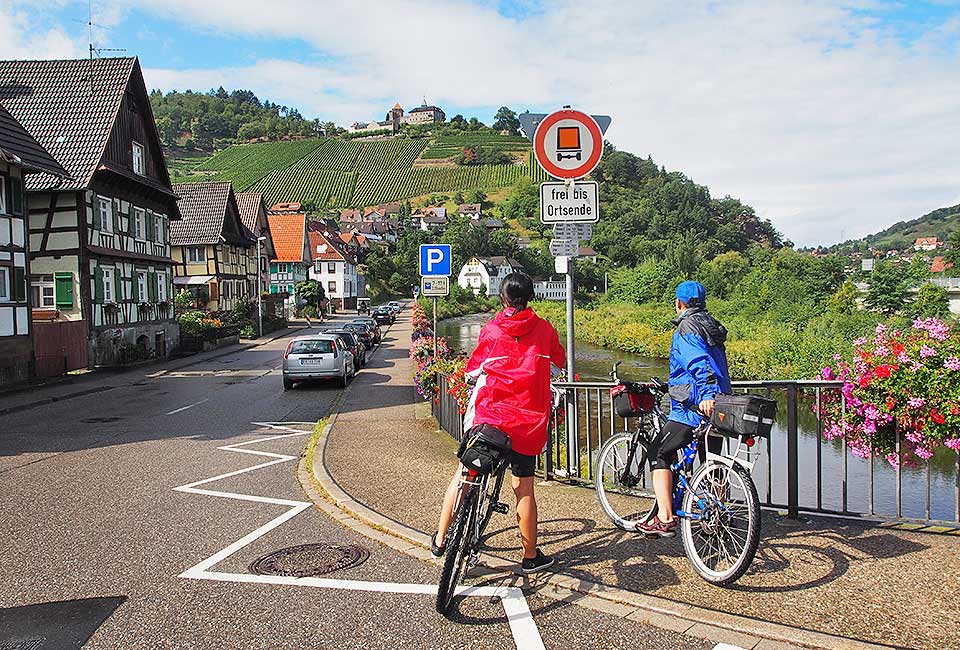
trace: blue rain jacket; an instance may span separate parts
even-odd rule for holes
[[[726,329],[703,308],[691,307],[675,319],[676,330],[673,335],[670,357],[669,393],[671,398],[671,410],[668,419],[695,427],[700,425],[703,418],[695,411],[699,403],[720,393],[732,393],[724,344],[727,336]]]

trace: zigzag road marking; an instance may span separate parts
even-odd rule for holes
[[[423,595],[436,595],[437,585],[374,582],[310,577],[304,578],[210,571],[213,567],[274,529],[311,507],[313,503],[205,489],[199,487],[213,482],[282,463],[297,460],[296,456],[246,449],[242,447],[269,441],[307,435],[312,432],[287,426],[293,424],[312,426],[308,423],[274,423],[254,422],[254,425],[288,432],[216,448],[220,450],[259,456],[272,459],[262,463],[177,487],[173,491],[274,505],[287,506],[288,510],[180,574],[179,578],[242,583],[255,583],[372,592]],[[493,598],[499,598],[505,612],[516,646],[521,649],[539,650],[545,647],[521,589],[516,587],[496,586],[459,587],[457,595]]]

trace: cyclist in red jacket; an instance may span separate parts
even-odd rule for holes
[[[555,562],[537,547],[537,506],[534,493],[534,473],[536,458],[545,449],[552,402],[550,383],[554,367],[558,371],[566,364],[566,355],[554,328],[527,307],[534,294],[532,280],[525,273],[510,273],[501,283],[500,296],[504,309],[481,330],[478,345],[466,365],[466,374],[477,379],[464,420],[464,429],[481,424],[489,424],[505,432],[511,439],[510,463],[523,551],[521,569],[524,574],[539,572]],[[452,518],[452,512],[464,467],[458,467],[446,491],[437,531],[432,538],[431,550],[437,558],[445,552],[445,535]]]

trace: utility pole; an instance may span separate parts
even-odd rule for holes
[[[263,263],[261,255],[261,242],[265,240],[266,236],[260,236],[257,240],[257,284],[258,318],[259,328],[258,326],[259,337],[262,338],[263,334],[263,321],[262,298],[263,289],[262,286],[262,269]]]

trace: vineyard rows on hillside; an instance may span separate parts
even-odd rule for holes
[[[421,167],[410,170],[391,170],[373,173],[362,171],[358,174],[356,192],[353,198],[353,204],[359,206],[373,205],[389,201],[427,194],[436,191],[455,191],[476,188],[491,189],[510,186],[522,179],[529,178],[530,172],[528,166],[508,165],[493,165],[472,167]]]
[[[312,205],[321,208],[328,205],[335,206],[349,205],[355,189],[356,173],[326,170],[299,170],[289,169],[273,171],[249,189],[263,194],[267,205],[282,201],[289,201]]]

